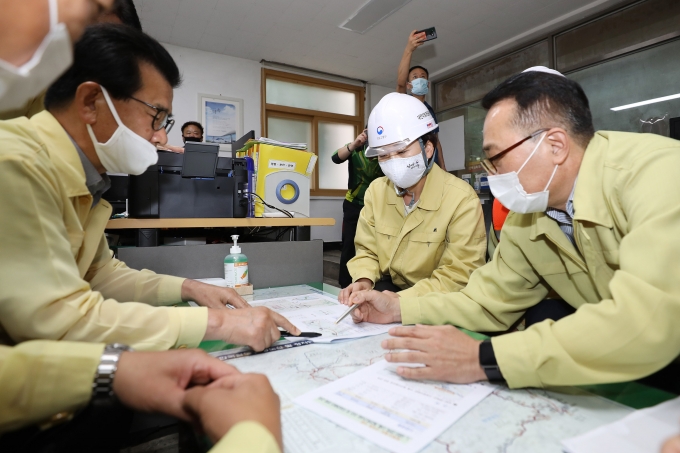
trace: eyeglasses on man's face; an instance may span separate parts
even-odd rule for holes
[[[153,115],[152,126],[153,130],[158,131],[164,128],[167,135],[175,124],[175,121],[172,116],[167,109],[161,108],[148,103],[134,97],[130,98],[141,103],[155,110],[156,112],[154,116]]]
[[[527,141],[551,129],[547,128],[544,128],[538,130],[507,148],[500,152],[489,158],[484,158],[481,162],[484,169],[491,175],[495,175],[499,172],[494,163],[496,161],[506,154],[515,149]]]

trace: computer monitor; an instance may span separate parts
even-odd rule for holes
[[[219,144],[196,142],[186,142],[183,158],[183,165],[181,175],[183,178],[206,179],[214,179],[218,160]]]

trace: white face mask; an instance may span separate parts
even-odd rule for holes
[[[90,125],[86,125],[89,134],[94,146],[96,153],[105,169],[110,173],[122,173],[134,175],[140,175],[150,166],[156,164],[158,156],[156,147],[124,125],[119,116],[105,88],[101,87],[108,106],[118,125],[117,129],[106,143],[98,142]]]
[[[30,99],[38,95],[63,73],[71,65],[73,58],[72,44],[66,26],[62,23],[58,23],[57,0],[49,0],[50,20],[50,30],[30,60],[19,68],[0,59],[0,111],[10,110],[20,108]]]
[[[489,187],[495,198],[499,199],[502,205],[512,211],[525,214],[526,213],[543,212],[548,208],[549,193],[548,189],[559,165],[556,165],[550,178],[544,190],[540,192],[529,194],[525,191],[519,179],[518,175],[538,149],[546,135],[545,132],[532,152],[517,172],[511,172],[499,175],[489,175],[488,178]]]
[[[378,162],[384,174],[395,184],[396,188],[408,189],[417,183],[423,176],[427,168],[421,152],[416,155],[403,158],[395,157],[386,161]]]

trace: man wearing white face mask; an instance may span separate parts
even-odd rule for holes
[[[237,451],[240,446],[248,451],[279,451],[276,441],[280,444],[279,402],[265,378],[254,375],[241,375],[233,368],[199,351],[171,351],[144,353],[128,351],[123,345],[106,345],[93,343],[45,340],[24,342],[14,347],[0,346],[0,430],[0,451],[119,451],[125,432],[115,431],[119,424],[125,425],[120,408],[112,406],[110,411],[93,411],[91,406],[78,414],[72,422],[61,424],[75,411],[84,408],[92,398],[100,403],[114,396],[126,406],[141,411],[163,412],[184,419],[220,418],[219,423],[202,424],[215,443],[229,430],[229,435],[210,451]],[[11,65],[21,63],[12,56],[29,55],[40,45],[41,34],[49,33],[49,29],[40,30],[41,19],[48,16],[48,2],[44,0],[19,2],[0,1],[0,10],[11,16],[11,23],[0,26],[0,58]],[[113,1],[71,0],[60,2],[59,11],[64,10],[65,23],[73,39],[80,37],[84,25],[95,16],[88,6],[101,5],[96,11],[110,7]],[[209,389],[195,387],[187,393],[187,387],[199,384],[203,385],[228,375],[242,382],[228,394],[216,387]],[[46,88],[60,73],[51,72],[51,78],[43,79],[37,84],[29,70],[28,78],[11,87],[26,97],[31,97],[30,91],[22,91],[25,81],[28,86]],[[131,0],[117,1],[112,20],[135,11],[134,7],[121,11],[119,7],[132,5]],[[30,427],[10,433],[5,432],[36,422],[41,424],[41,430]],[[3,291],[10,291],[11,285],[26,285],[21,280],[3,284]],[[214,408],[209,408],[201,399],[214,401]],[[27,228],[18,219],[10,217],[9,221],[17,221],[20,228]],[[47,53],[60,52],[59,48],[50,47]],[[49,2],[54,17],[56,2]],[[53,422],[60,426],[46,429]],[[104,9],[98,18],[108,15]],[[68,47],[69,61],[73,50]],[[6,140],[2,146],[12,146]],[[0,160],[7,156],[0,152]],[[0,323],[7,321],[0,316]]]
[[[504,332],[520,320],[525,311],[553,292],[577,310],[556,322],[547,319],[523,331],[497,336],[481,343],[450,326],[399,327],[389,332],[396,337],[382,343],[386,349],[410,348],[416,352],[388,354],[387,361],[425,363],[426,368],[398,368],[398,373],[404,377],[466,383],[481,380],[505,380],[511,388],[593,384],[635,380],[656,372],[676,358],[680,336],[676,321],[680,316],[680,281],[677,277],[677,258],[680,254],[680,241],[674,240],[680,231],[680,146],[677,141],[655,135],[602,131],[595,133],[587,97],[579,85],[561,76],[534,71],[513,76],[488,93],[481,103],[488,111],[484,126],[484,152],[491,190],[511,212],[503,228],[502,238],[491,262],[473,273],[467,287],[458,293],[401,299],[388,294],[373,292],[358,293],[352,301],[363,304],[353,313],[354,321],[387,322],[400,321],[404,324],[450,324],[482,332]]]
[[[366,191],[355,238],[356,254],[347,264],[353,283],[341,291],[339,301],[347,305],[353,292],[374,288],[378,290],[399,291],[401,296],[416,296],[431,292],[455,292],[465,286],[472,271],[484,263],[486,237],[479,198],[469,184],[443,171],[433,161],[436,123],[429,112],[419,100],[404,94],[390,93],[381,100],[371,113],[368,123],[369,147],[366,151],[366,157],[376,157],[385,176],[374,180]]]
[[[279,339],[277,324],[298,331],[286,319],[271,311],[250,307],[235,292],[189,280],[130,269],[112,257],[103,233],[111,211],[110,205],[99,198],[106,187],[105,171],[139,174],[158,159],[154,143],[165,143],[166,131],[173,123],[170,112],[173,86],[179,84],[179,71],[171,57],[157,41],[129,27],[108,25],[90,27],[75,47],[74,65],[49,88],[45,102],[47,110],[30,119],[22,118],[0,123],[0,193],[4,214],[0,219],[0,236],[10,239],[0,250],[0,317],[4,340],[22,341],[36,338],[86,341],[121,342],[140,349],[164,349],[196,346],[202,339],[221,339],[262,349]],[[150,305],[170,305],[182,300],[193,300],[209,308],[165,308]],[[243,309],[226,310],[227,303]]]

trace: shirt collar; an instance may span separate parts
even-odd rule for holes
[[[106,173],[100,174],[84,153],[75,140],[69,135],[69,138],[78,152],[78,155],[82,164],[86,179],[85,184],[93,199],[92,207],[96,206],[105,192],[110,188],[111,184],[110,179]]]
[[[577,180],[578,182],[578,176],[575,181],[570,194],[566,203],[566,212],[555,208],[548,208],[545,214],[559,222],[565,223],[565,213],[568,218],[568,223],[573,223],[573,219],[575,212],[573,201]]]

